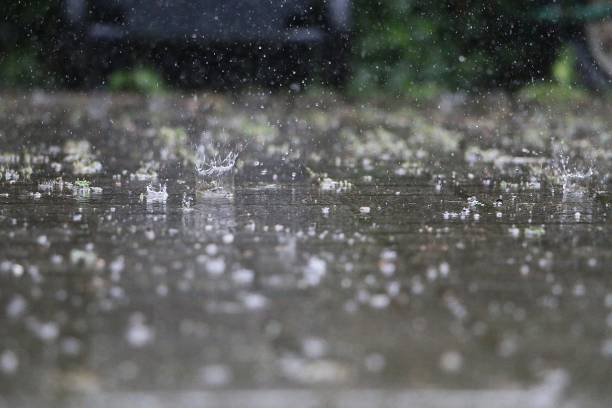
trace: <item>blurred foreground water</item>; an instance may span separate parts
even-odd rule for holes
[[[0,96],[0,406],[127,406],[398,407],[407,406],[608,407],[612,374],[612,252],[611,223],[612,119],[607,102],[595,101],[571,107],[524,104],[500,94],[476,99],[446,95],[434,102],[350,103],[324,93],[289,98],[253,92],[241,95],[155,96],[92,94],[7,94]]]

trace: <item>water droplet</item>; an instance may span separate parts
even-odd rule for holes
[[[129,317],[128,327],[126,331],[126,339],[130,345],[134,347],[139,348],[143,347],[151,343],[154,339],[154,333],[153,329],[146,325],[144,316],[140,313],[134,313]]]
[[[450,373],[456,373],[460,371],[463,365],[463,356],[459,352],[455,351],[447,351],[441,355],[439,364],[441,369],[445,372]]]
[[[19,365],[19,361],[18,357],[16,353],[10,350],[4,350],[0,355],[0,370],[5,374],[14,374],[17,370]]]

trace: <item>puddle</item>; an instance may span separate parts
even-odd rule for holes
[[[204,113],[184,117],[187,99],[107,96],[46,95],[52,103],[37,105],[28,99],[5,97],[0,122],[6,131],[0,140],[0,273],[0,321],[5,332],[0,342],[0,391],[7,396],[37,392],[43,399],[76,394],[105,390],[91,401],[130,401],[151,389],[170,397],[185,390],[242,390],[259,398],[270,389],[284,389],[269,406],[308,406],[314,395],[291,389],[322,387],[334,391],[338,406],[361,406],[359,401],[379,401],[368,406],[409,406],[426,401],[477,401],[487,407],[494,401],[522,401],[520,406],[565,406],[586,395],[595,407],[609,391],[612,326],[612,281],[610,174],[612,170],[609,115],[596,106],[580,114],[596,126],[588,139],[574,129],[575,113],[534,107],[511,115],[466,102],[440,111],[435,104],[418,108],[402,103],[391,108],[345,104],[317,94],[291,100],[259,94],[244,95],[238,104],[228,96],[202,95]]]

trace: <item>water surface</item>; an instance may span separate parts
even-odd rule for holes
[[[291,98],[261,94],[140,97],[131,95],[34,93],[1,96],[0,119],[0,370],[3,405],[144,406],[244,406],[245,401],[266,406],[489,406],[494,402],[508,406],[607,406],[612,368],[611,182],[612,124],[603,101],[573,108],[525,105],[501,95],[475,100],[444,96],[431,103],[350,103],[326,94]],[[201,194],[195,163],[199,145],[221,155],[239,151],[231,194]],[[166,185],[168,197],[147,195],[147,185]]]

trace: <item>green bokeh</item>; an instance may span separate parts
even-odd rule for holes
[[[148,67],[136,67],[132,69],[116,71],[109,77],[109,88],[114,91],[132,91],[149,94],[152,93],[161,93],[164,89],[164,83],[163,79],[159,73],[153,69]]]
[[[560,44],[559,36],[554,26],[548,26],[528,19],[549,0],[355,0],[355,29],[351,89],[360,92],[382,90],[393,93],[430,92],[435,89],[475,89],[500,86],[510,89],[551,77],[551,73],[565,81],[573,80],[573,67],[565,63],[553,66]],[[52,72],[46,70],[40,59],[49,49],[47,40],[54,34],[57,21],[58,0],[14,0],[0,3],[0,15],[5,16],[0,22],[0,86],[45,86],[57,83]],[[151,75],[138,75],[119,73],[108,81],[113,89],[158,89]]]
[[[548,76],[560,42],[556,27],[536,22],[529,17],[548,1],[525,0],[503,1],[471,0],[430,1],[416,0],[394,0],[380,1],[356,0],[357,26],[355,53],[356,86],[365,89],[372,87],[383,87],[391,91],[401,91],[412,88],[415,83],[437,83],[449,88],[463,88],[500,86],[513,88]]]

